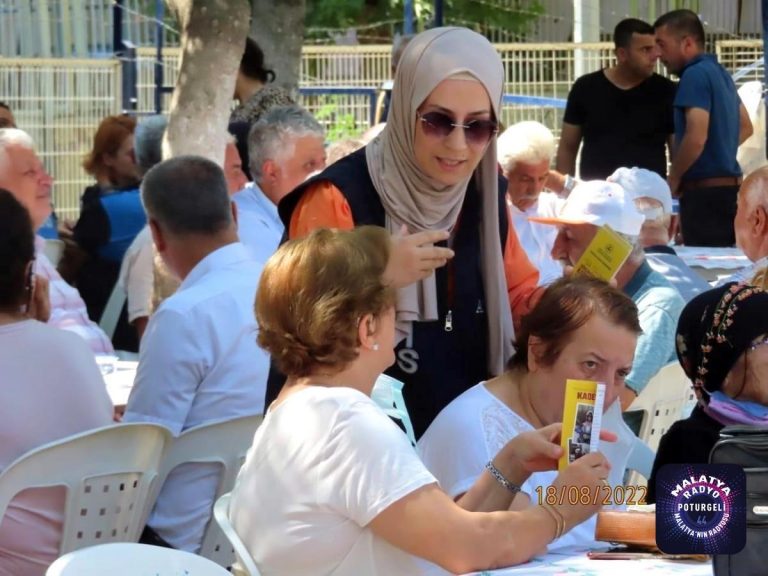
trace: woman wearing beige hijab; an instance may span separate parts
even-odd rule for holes
[[[382,226],[394,233],[432,231],[431,239],[445,240],[456,256],[447,265],[410,286],[392,279],[399,288],[396,307],[398,342],[397,361],[386,373],[405,382],[404,396],[418,438],[443,407],[475,383],[502,372],[512,350],[513,322],[530,309],[539,273],[528,261],[509,222],[504,196],[506,184],[498,174],[496,162],[496,137],[503,87],[503,67],[498,53],[484,37],[464,28],[437,28],[417,35],[407,46],[397,69],[388,123],[382,133],[365,148],[337,162],[287,196],[278,207],[290,239],[300,237],[319,227],[346,229],[368,224]],[[272,383],[266,400],[271,402],[280,388]]]

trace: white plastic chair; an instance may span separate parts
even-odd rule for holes
[[[22,456],[6,468],[0,476],[0,518],[4,515],[10,501],[20,492],[28,488],[66,487],[63,533],[60,545],[61,554],[95,544],[137,541],[144,526],[152,485],[156,478],[164,449],[171,439],[171,433],[162,426],[142,423],[115,425],[84,432],[37,448]]]
[[[112,339],[121,313],[127,299],[127,294],[119,279],[115,284],[103,311],[99,322],[99,326],[105,333],[110,340]]]
[[[151,501],[155,501],[159,492],[169,473],[179,465],[187,463],[213,463],[221,466],[221,474],[214,501],[223,494],[232,490],[237,475],[252,444],[255,432],[263,419],[263,415],[253,415],[231,420],[199,426],[185,431],[173,441],[163,460],[156,489]],[[199,554],[226,568],[230,567],[235,559],[234,550],[212,517],[207,526]]]
[[[374,402],[389,416],[400,421],[404,428],[407,436],[413,446],[416,447],[416,442],[414,430],[407,410],[402,391],[404,383],[385,374],[381,374],[377,379],[372,390],[371,397]]]
[[[46,572],[46,576],[179,576],[185,575],[196,576],[230,576],[229,572],[212,561],[188,552],[142,544],[130,543],[110,543],[86,548],[66,554],[55,561]]]
[[[663,367],[641,392],[631,405],[628,411],[643,410],[642,422],[638,436],[655,452],[662,436],[673,423],[681,419],[695,398],[691,383],[678,363],[674,362]]]
[[[630,452],[626,467],[630,472],[625,483],[628,486],[647,486],[647,482],[650,477],[655,457],[655,452],[644,442],[640,439],[636,438]]]
[[[231,498],[231,493],[225,493],[216,502],[214,506],[214,517],[219,527],[234,550],[236,561],[231,567],[231,572],[237,576],[261,576],[250,554],[229,520],[229,509]]]

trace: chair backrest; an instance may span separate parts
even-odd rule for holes
[[[141,575],[162,576],[179,576],[183,575],[206,576],[231,576],[225,569],[209,560],[191,553],[157,546],[133,543],[112,543],[85,548],[69,553],[56,560],[47,570],[46,576],[137,576]]]
[[[626,468],[630,473],[625,483],[628,486],[647,486],[647,482],[650,477],[655,457],[655,452],[644,442],[640,438],[635,437],[628,459]]]
[[[216,502],[214,508],[214,517],[219,527],[233,548],[236,557],[236,561],[231,568],[232,573],[238,576],[261,576],[250,554],[229,520],[229,509],[231,498],[231,493],[225,493]]]
[[[153,503],[169,473],[178,466],[185,463],[212,463],[221,465],[221,474],[214,501],[224,493],[232,490],[237,475],[252,444],[255,432],[263,419],[263,415],[252,415],[231,420],[199,426],[185,431],[175,439],[163,460],[156,489],[151,499]],[[210,520],[207,525],[199,554],[214,561],[225,568],[231,566],[234,560],[234,551],[215,521]]]
[[[66,490],[63,531],[60,547],[61,554],[95,544],[137,541],[142,531],[153,483],[156,479],[164,450],[172,438],[170,432],[162,426],[142,423],[114,425],[85,432],[39,447],[22,456],[6,468],[0,476],[0,518],[4,515],[10,501],[24,489],[64,486]]]
[[[122,311],[127,299],[127,295],[124,287],[118,279],[114,286],[100,318],[99,323],[100,327],[110,339],[112,339]]]
[[[412,445],[416,446],[415,434],[405,402],[402,391],[404,384],[400,381],[385,374],[381,374],[377,379],[372,390],[371,395],[372,400],[390,417],[399,420],[402,424],[406,434]]]
[[[674,422],[682,418],[687,408],[695,398],[690,382],[678,363],[674,362],[663,367],[641,392],[629,408],[630,411],[637,410],[643,410],[643,417],[638,436],[654,451],[656,451],[661,437]]]

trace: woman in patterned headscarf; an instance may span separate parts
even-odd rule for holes
[[[411,233],[431,231],[434,239],[445,240],[456,255],[447,266],[411,285],[398,283],[396,314],[399,343],[396,363],[387,373],[405,382],[404,395],[418,437],[444,406],[476,382],[501,373],[512,352],[513,314],[517,319],[529,310],[539,275],[527,259],[510,224],[504,196],[506,182],[499,176],[496,161],[496,140],[504,80],[503,66],[499,55],[487,39],[465,28],[436,28],[417,35],[408,45],[397,68],[388,123],[382,133],[363,149],[339,161],[289,195],[280,203],[280,213],[290,238],[300,237],[319,227],[347,229],[366,224],[380,225],[397,234],[404,228]],[[274,386],[267,396],[273,397],[277,390]]]
[[[276,77],[275,72],[265,66],[263,50],[250,36],[246,41],[244,52],[237,75],[234,98],[240,103],[231,113],[230,122],[244,122],[251,125],[258,121],[264,113],[274,107],[292,105],[296,102],[285,89],[273,84]]]
[[[768,425],[768,313],[768,294],[758,287],[745,284],[729,283],[724,286],[702,293],[689,302],[681,314],[677,327],[676,346],[678,358],[685,373],[691,381],[699,402],[689,417],[675,423],[661,439],[649,484],[649,501],[655,500],[655,479],[658,469],[666,463],[706,463],[712,448],[719,438],[720,431],[724,426],[734,424]]]

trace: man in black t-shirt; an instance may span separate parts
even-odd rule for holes
[[[653,72],[659,55],[652,25],[637,19],[624,19],[615,27],[614,36],[617,65],[585,75],[576,80],[569,94],[557,153],[556,168],[561,173],[575,175],[575,161],[582,140],[580,175],[581,180],[605,179],[619,167],[637,167],[649,169],[666,178],[667,168],[665,146],[671,145],[674,132],[673,105],[675,83]]]

